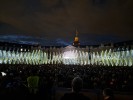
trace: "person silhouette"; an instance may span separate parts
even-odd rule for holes
[[[33,70],[31,75],[28,77],[27,78],[28,88],[30,93],[36,94],[38,92],[39,82],[39,77],[40,76],[36,75],[36,71]]]
[[[91,100],[86,96],[82,94],[84,93],[81,93],[81,90],[83,86],[83,80],[79,77],[75,77],[72,81],[72,89],[71,93],[65,93],[63,97],[62,96],[61,100]]]

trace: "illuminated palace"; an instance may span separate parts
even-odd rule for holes
[[[82,65],[107,66],[133,66],[133,41],[130,41],[115,43],[96,45],[92,45],[84,46],[80,44],[78,36],[78,32],[76,29],[76,36],[75,36],[73,44],[65,47],[55,46],[48,46],[32,45],[22,44],[12,43],[0,42],[0,64],[28,64],[32,65],[51,64],[56,64],[75,65]]]

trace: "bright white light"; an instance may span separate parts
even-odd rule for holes
[[[5,72],[1,72],[2,76],[6,76],[6,73]]]
[[[63,53],[63,63],[66,64],[70,65],[73,64],[71,65],[75,64],[79,64],[77,60],[78,58],[77,57],[77,53],[76,53],[73,51],[67,51]]]
[[[64,51],[63,58],[66,59],[76,59],[76,53],[75,53],[71,51],[66,51],[65,53]]]

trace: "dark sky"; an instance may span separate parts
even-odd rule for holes
[[[81,44],[95,44],[103,42],[111,42],[127,40],[133,40],[133,0],[0,0],[0,40],[26,42],[30,43],[31,42],[38,42],[44,44],[71,44],[75,35],[74,33],[76,28],[78,29],[79,33],[79,37]]]

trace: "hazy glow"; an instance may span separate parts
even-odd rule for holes
[[[63,59],[76,59],[76,53],[71,51],[67,51],[63,53]]]
[[[77,61],[78,56],[77,58],[77,53],[73,51],[67,51],[63,53],[63,64],[68,64],[69,65],[74,64],[72,65],[78,64],[78,59]]]

